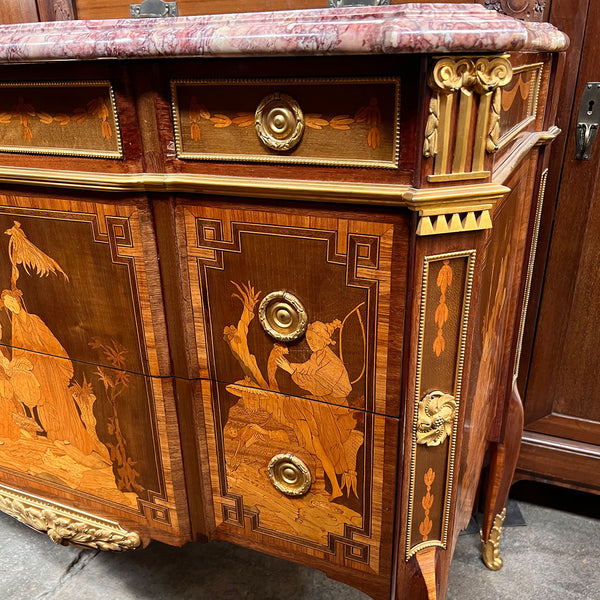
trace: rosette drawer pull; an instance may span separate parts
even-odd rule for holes
[[[271,459],[268,466],[268,475],[271,482],[276,489],[288,496],[301,496],[306,494],[310,489],[312,482],[312,478],[309,469],[303,461],[294,455],[290,454],[278,454]]]
[[[304,131],[304,115],[298,103],[289,95],[282,93],[274,93],[262,99],[257,108],[255,114],[255,125],[257,134],[262,143],[272,150],[285,151],[292,149],[300,142]]]
[[[264,297],[259,306],[258,313],[259,319],[263,328],[270,336],[279,341],[289,342],[299,338],[303,335],[307,327],[308,319],[306,311],[300,300],[294,295],[285,291],[275,291]]]

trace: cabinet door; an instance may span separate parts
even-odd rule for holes
[[[140,535],[143,541],[153,537],[176,544],[189,536],[183,482],[173,466],[181,464],[178,438],[154,238],[146,200],[121,197],[117,202],[83,201],[68,197],[0,195],[0,229],[5,233],[0,268],[1,295],[0,396],[0,508],[14,515],[17,506],[30,502],[29,510],[14,516],[27,521],[36,510],[35,502],[46,500],[112,520]],[[75,523],[81,516],[69,517]]]
[[[561,87],[557,123],[564,131],[552,148],[531,296],[525,330],[525,342],[519,384],[524,404],[524,435],[517,471],[517,478],[534,478],[598,493],[600,489],[600,405],[595,400],[600,389],[597,375],[600,365],[597,342],[600,277],[597,261],[600,250],[600,193],[598,185],[600,170],[600,149],[597,139],[592,145],[589,160],[576,160],[576,134],[580,102],[589,82],[598,80],[597,60],[600,26],[600,4],[586,0],[575,2],[557,0],[551,6],[550,21],[568,34],[571,40]]]
[[[407,259],[407,217],[399,213],[379,214],[307,207],[293,208],[214,203],[207,199],[197,204],[180,200],[176,211],[179,227],[186,232],[182,260],[188,271],[200,377],[197,395],[204,418],[198,433],[207,440],[217,536],[306,560],[320,561],[321,568],[337,564],[383,577],[391,571],[392,502],[396,468],[402,331]],[[306,329],[294,340],[284,340],[272,332],[273,321],[286,321],[285,308],[282,315],[268,315],[272,294],[280,291],[296,301],[305,309]],[[286,491],[285,484],[295,485],[295,475],[278,464],[299,459],[307,482],[305,489]],[[386,512],[382,508],[384,495],[388,498]]]

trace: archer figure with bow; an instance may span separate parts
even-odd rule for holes
[[[284,424],[293,428],[302,446],[320,461],[331,486],[330,500],[353,493],[358,497],[357,473],[356,465],[358,452],[363,442],[363,433],[356,429],[357,422],[353,412],[349,408],[348,397],[352,391],[352,386],[364,376],[364,356],[362,371],[355,380],[351,382],[341,352],[343,326],[352,314],[356,314],[362,331],[363,345],[366,351],[365,331],[360,310],[365,304],[361,303],[347,314],[343,321],[336,319],[329,323],[314,321],[308,325],[305,338],[312,354],[304,363],[289,363],[280,344],[274,344],[274,365],[289,374],[294,382],[309,394],[309,398],[318,402],[277,402],[277,406],[283,406],[283,414],[276,413],[273,406],[269,412]],[[241,364],[248,380],[252,385],[265,390],[279,391],[274,374],[270,372],[268,384],[257,365],[256,359],[247,347],[247,332],[254,315],[254,308],[260,296],[249,283],[240,285],[232,282],[240,293],[232,295],[242,302],[244,309],[237,327],[231,326],[225,327],[224,336],[234,355]],[[336,344],[333,338],[335,330],[339,330],[340,357],[330,348]],[[245,394],[249,396],[252,388],[248,387]],[[271,401],[265,408],[275,403]]]

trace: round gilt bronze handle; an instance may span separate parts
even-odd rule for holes
[[[271,482],[276,489],[288,496],[301,496],[306,494],[310,489],[312,482],[312,478],[309,469],[303,461],[294,455],[290,454],[277,454],[271,459],[268,466],[268,475]]]
[[[259,306],[258,313],[259,319],[264,330],[272,337],[279,341],[290,342],[302,336],[306,329],[308,321],[307,314],[300,300],[294,295],[285,291],[276,291],[267,295],[261,302]]]
[[[293,98],[283,93],[274,93],[262,99],[257,108],[255,114],[255,125],[257,134],[262,143],[272,150],[281,151],[286,151],[291,149],[299,143],[302,137],[304,129],[304,118],[301,108]]]

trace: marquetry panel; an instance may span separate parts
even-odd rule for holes
[[[41,497],[59,498],[75,508],[93,509],[95,514],[116,515],[147,540],[150,536],[167,541],[188,536],[185,494],[180,472],[180,452],[171,379],[147,375],[168,375],[170,371],[155,245],[147,202],[122,198],[117,202],[97,202],[42,196],[0,195],[0,228],[5,234],[4,258],[0,260],[1,302],[4,310],[0,311],[0,479],[6,484]]]
[[[242,534],[249,540],[257,540],[264,545],[276,547],[286,544],[296,552],[336,562],[360,571],[385,574],[391,559],[389,515],[382,514],[383,494],[391,498],[395,476],[395,460],[386,459],[386,452],[395,447],[398,425],[397,420],[350,409],[347,405],[299,398],[250,386],[203,381],[201,392],[205,410],[217,535],[226,540]],[[305,495],[298,497],[287,496],[276,489],[269,479],[268,466],[271,458],[279,454],[291,454],[302,460],[310,472],[312,484]]]
[[[498,144],[500,148],[506,144],[523,130],[536,121],[538,110],[538,103],[543,67],[543,63],[534,63],[513,68],[513,78],[502,90],[501,96],[500,129],[500,138]]]
[[[41,497],[60,498],[75,508],[94,508],[97,514],[119,515],[119,522],[131,523],[141,535],[166,540],[188,535],[183,483],[173,470],[181,469],[172,380],[148,375],[168,375],[170,371],[154,241],[147,202],[128,199],[107,203],[41,196],[0,195],[0,228],[5,233],[4,257],[0,261],[1,301],[0,332],[0,479],[6,484]]]
[[[399,372],[400,358],[395,353],[391,359],[389,348],[400,349],[405,275],[407,218],[402,215],[377,219],[367,215],[340,212],[339,216],[308,210],[304,212],[233,209],[207,205],[181,204],[177,213],[180,227],[185,227],[187,260],[200,376],[232,384],[237,383],[385,414],[398,415],[398,401],[388,377]],[[259,308],[266,295],[282,289],[296,296],[306,310],[307,330],[296,341],[279,342],[264,330],[258,317]],[[324,386],[304,375],[322,369],[328,382]],[[397,261],[396,278],[397,294],[391,294],[393,258]]]
[[[42,82],[13,82],[0,84],[0,152],[4,152],[108,158],[123,158],[121,136],[112,87],[109,81],[65,81],[56,83]]]
[[[406,559],[421,549],[433,546],[446,547],[452,489],[458,417],[461,406],[462,377],[475,255],[475,249],[460,252],[427,256],[422,267],[422,279],[416,373],[415,397],[412,403],[411,433],[412,439],[409,506]]]
[[[158,268],[150,214],[146,202],[124,199],[117,203],[86,202],[69,199],[0,195],[0,230],[4,232],[6,244],[0,255],[1,302],[4,310],[0,312],[0,325],[3,329],[2,343],[46,354],[152,375],[169,375],[170,371],[160,287],[158,283]],[[100,351],[97,343],[111,346],[112,350]],[[40,331],[31,331],[32,323],[39,324]],[[114,356],[120,357],[118,366],[114,364]]]
[[[511,391],[513,379],[507,373],[512,373],[514,364],[510,350],[509,340],[516,340],[518,319],[517,310],[522,292],[521,281],[530,211],[533,188],[536,160],[529,159],[518,168],[506,183],[512,190],[498,205],[493,214],[494,230],[497,234],[489,238],[482,257],[481,286],[482,292],[474,325],[474,336],[471,355],[478,362],[478,369],[472,373],[469,385],[473,400],[467,408],[464,432],[463,457],[479,456],[483,458],[489,439],[489,431],[497,410],[496,403],[490,403],[489,398],[500,398],[502,402]],[[476,461],[462,458],[460,468],[461,508],[469,511],[477,490],[477,482],[480,476],[482,460]]]
[[[397,168],[400,142],[399,121],[399,79],[381,77],[368,79],[348,78],[223,80],[173,80],[171,86],[177,157],[181,159],[241,161]],[[298,120],[303,123],[298,130],[300,140],[293,148],[275,151],[263,143],[257,134],[257,109],[264,98],[282,94],[291,97],[299,106]]]
[[[134,374],[121,368],[112,368],[74,361],[67,356],[54,356],[2,345],[0,352],[0,481],[27,493],[46,498],[58,497],[69,506],[95,511],[99,514],[117,515],[147,539],[149,535],[166,540],[171,536],[187,535],[188,519],[184,508],[185,494],[180,474],[173,473],[180,468],[180,451],[177,435],[173,436],[174,400],[171,380]],[[28,320],[29,324],[19,323],[18,327],[24,335],[37,336],[58,345],[58,341],[37,315],[27,314],[24,309],[20,313],[22,321]],[[111,344],[98,341],[98,351],[110,353],[114,367],[127,367],[125,350],[118,355]]]

